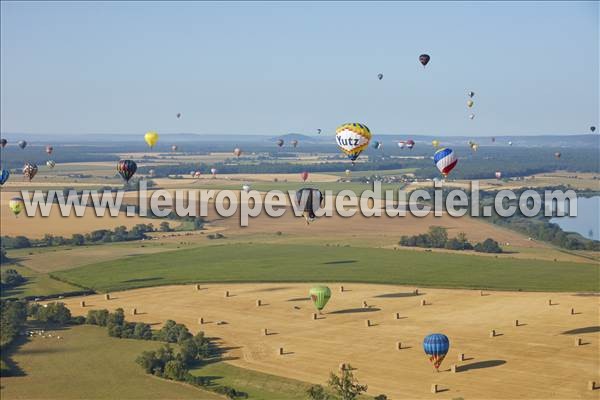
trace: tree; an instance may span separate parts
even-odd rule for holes
[[[159,231],[164,232],[169,232],[173,230],[171,228],[169,222],[165,221],[164,221],[160,223],[159,227]]]
[[[186,368],[184,363],[180,360],[169,360],[165,365],[163,376],[168,379],[179,381],[184,380],[184,379],[188,372]]]
[[[76,246],[80,246],[84,244],[85,243],[85,239],[83,235],[79,234],[73,234],[71,238],[71,244]]]
[[[502,249],[499,245],[498,242],[490,238],[489,238],[484,241],[485,242],[478,243],[474,246],[474,250],[477,252],[490,253],[502,253]]]
[[[136,323],[133,332],[133,337],[137,339],[147,340],[151,340],[152,338],[152,333],[150,325],[145,323]]]
[[[387,400],[388,398],[385,394],[381,394],[376,396],[375,395],[374,400]]]
[[[351,365],[346,365],[340,372],[339,376],[333,373],[330,373],[330,377],[328,383],[331,389],[337,393],[342,400],[354,400],[368,389],[368,386],[359,384],[358,381],[353,374]]]
[[[310,400],[327,400],[331,397],[325,392],[324,388],[320,385],[312,385],[306,392],[306,393]]]
[[[23,276],[19,274],[16,270],[12,269],[7,269],[2,271],[1,275],[1,282],[3,286],[14,287],[22,284],[27,280]]]
[[[448,236],[446,228],[441,227],[437,226],[431,226],[428,231],[431,247],[438,248],[443,248],[448,240]]]

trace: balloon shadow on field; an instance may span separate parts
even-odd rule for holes
[[[468,364],[459,366],[457,366],[457,372],[463,372],[474,369],[480,369],[496,367],[507,363],[506,362],[505,360],[488,360],[486,361],[482,361]]]
[[[570,330],[562,332],[561,334],[564,335],[571,335],[589,333],[593,333],[600,332],[600,326],[590,326],[588,327],[584,327]]]
[[[292,302],[309,301],[311,300],[310,297],[301,297],[297,298],[292,298],[285,301]]]
[[[271,287],[273,288],[268,288],[258,289],[247,291],[247,293],[266,292],[271,292],[285,290],[289,289],[291,287]]]
[[[357,308],[338,310],[327,313],[330,314],[346,314],[359,313],[363,313],[376,312],[381,310],[382,309],[376,307],[373,307],[369,308]]]
[[[336,261],[332,261],[321,263],[324,265],[331,265],[344,264],[348,264],[355,263],[358,261],[356,260],[340,260]]]
[[[421,296],[426,294],[427,293],[418,292],[420,293],[416,294],[413,292],[399,292],[397,293],[390,293],[373,296],[375,298],[395,298],[414,297]]]

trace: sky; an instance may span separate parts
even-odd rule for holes
[[[422,2],[347,2],[264,2],[199,3],[191,2],[1,2],[0,28],[0,133],[44,134],[141,133],[153,129],[160,133],[255,134],[314,133],[318,127],[328,134],[344,122],[364,122],[374,134],[491,135],[583,134],[599,122],[599,2]],[[472,121],[466,106],[468,90],[475,91]],[[428,53],[432,59],[425,69],[417,61],[420,53]]]

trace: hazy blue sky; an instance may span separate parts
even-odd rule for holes
[[[331,133],[342,122],[364,122],[377,134],[385,133],[494,135],[507,134],[584,133],[599,120],[599,2],[501,3],[340,3],[182,3],[1,2],[1,131],[33,133],[134,133],[154,129],[160,132],[233,133],[259,133],[314,132],[317,127]],[[475,90],[475,121],[468,120],[466,91]],[[422,52],[431,54],[431,62],[424,71],[417,59]],[[384,74],[383,82],[376,79],[379,72]]]

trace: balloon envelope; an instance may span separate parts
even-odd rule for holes
[[[381,73],[379,74],[378,75],[378,79],[381,80],[383,79],[383,74]]]
[[[3,169],[1,170],[0,171],[0,185],[3,185],[9,178],[10,174],[8,170]]]
[[[48,160],[46,163],[47,167],[51,169],[54,168],[55,164],[56,164],[54,160]]]
[[[436,148],[439,146],[439,141],[437,140],[432,140],[432,145],[435,149]]]
[[[340,126],[336,129],[336,140],[339,148],[348,158],[354,162],[362,152],[368,147],[371,137],[371,133],[369,129],[366,125],[358,123],[347,123]]]
[[[423,348],[425,353],[433,364],[437,371],[440,366],[443,360],[448,352],[450,345],[449,339],[446,335],[438,333],[434,333],[426,336],[423,342]]]
[[[152,131],[148,131],[144,136],[144,139],[145,141],[151,149],[157,142],[159,137],[159,136],[157,132]]]
[[[282,147],[284,144],[284,140],[282,139],[278,139],[276,142],[276,143],[278,147]]]
[[[53,151],[53,147],[49,145],[47,145],[46,148],[46,152],[47,154],[51,154]]]
[[[233,153],[236,157],[240,157],[240,156],[242,153],[241,149],[239,148],[235,148],[233,152]]]
[[[38,171],[38,168],[36,164],[32,163],[26,163],[24,166],[22,171],[24,176],[25,177],[30,181],[34,178]]]
[[[18,197],[13,197],[9,202],[9,208],[14,215],[16,216],[21,213],[24,208],[24,202],[22,198]]]
[[[178,150],[178,146],[176,145],[172,145],[171,148],[172,151],[175,152]]]
[[[4,148],[7,144],[7,142],[8,144],[7,139],[2,138],[1,140],[0,138],[0,144],[1,148]]]
[[[304,181],[306,181],[309,175],[310,174],[306,171],[302,172],[301,173],[301,179]]]
[[[137,169],[137,164],[132,160],[120,160],[118,163],[117,167],[117,171],[123,179],[127,182],[128,182],[135,173]]]
[[[321,311],[326,305],[331,297],[331,289],[326,286],[315,286],[310,289],[309,293],[310,297],[318,311]]]
[[[420,62],[423,66],[424,67],[428,64],[430,60],[430,56],[427,54],[422,54],[419,56],[419,60]]]
[[[434,162],[439,171],[446,177],[455,167],[458,161],[452,149],[448,148],[441,148],[435,152],[434,157]]]
[[[27,146],[27,142],[24,140],[22,140],[18,142],[18,146],[22,149],[23,149]]]
[[[591,132],[595,132],[596,128],[595,126],[591,126],[590,129]]]
[[[470,99],[466,101],[468,102],[466,103],[468,108],[472,108],[472,107],[474,104],[473,100]]]
[[[501,179],[502,175],[503,174],[499,171],[496,171],[495,174],[496,179]]]

